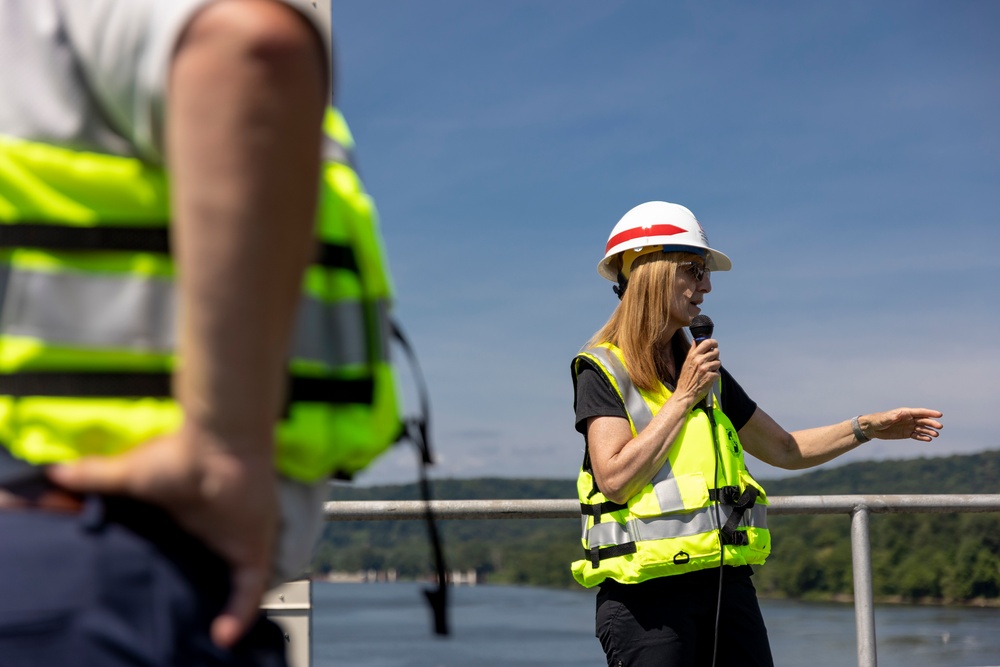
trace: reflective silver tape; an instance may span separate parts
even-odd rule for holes
[[[688,512],[673,514],[668,517],[645,519],[634,518],[629,520],[625,527],[613,521],[596,525],[588,531],[584,530],[584,537],[589,547],[615,545],[633,541],[649,541],[692,536],[717,530],[719,525],[716,520],[716,506],[711,506]],[[761,528],[767,528],[766,513],[766,505],[756,505],[746,511],[740,525]],[[719,519],[723,526],[733,511],[732,506],[718,506]]]
[[[669,459],[665,462],[652,481],[654,493],[658,501],[661,511],[666,512],[678,511],[684,509],[684,502],[676,479],[673,474]]]
[[[625,528],[612,519],[595,525],[585,532],[584,538],[589,548],[612,545],[622,544],[633,541]]]
[[[176,342],[177,304],[173,281],[165,278],[131,275],[113,275],[64,271],[59,273],[22,270],[5,265],[0,268],[0,335],[27,337],[51,344],[94,349],[112,349],[161,354],[173,353]],[[297,316],[291,355],[297,360],[318,362],[334,367],[387,359],[388,339],[380,339],[374,354],[369,354],[368,321],[364,306],[357,302],[338,302],[326,304],[312,297],[303,297]],[[371,319],[377,327],[387,318],[388,303],[372,305],[376,312]]]
[[[374,306],[375,310],[375,316],[374,321],[376,329],[374,333],[375,340],[379,343],[378,356],[378,360],[388,362],[390,358],[390,342],[392,337],[391,308],[391,303],[387,300],[380,300],[375,302]]]
[[[767,506],[761,504],[753,507],[746,511],[740,525],[763,529],[767,529]]]
[[[349,167],[353,170],[360,180],[360,176],[354,151],[348,148],[335,139],[324,133],[322,149],[322,160],[326,162],[330,162],[344,165]]]
[[[7,264],[0,263],[0,316],[2,316],[4,305],[6,299],[8,279],[12,268]]]
[[[635,519],[629,522],[634,524],[633,530],[639,541],[644,541],[691,536],[712,531],[717,529],[715,515],[716,508],[713,506],[688,512],[673,514],[669,518]],[[719,507],[723,524],[728,516]]]
[[[644,541],[691,536],[716,530],[719,526],[716,522],[716,506],[711,506],[690,512],[680,513],[666,517],[650,519],[634,519],[630,521],[630,531],[636,535],[638,541]],[[754,506],[746,511],[739,525],[766,528],[766,506]],[[733,511],[733,506],[720,505],[718,509],[721,526],[726,523]]]
[[[326,304],[311,298],[306,298],[300,303],[292,345],[293,357],[300,360],[321,362],[333,366],[338,366],[367,363],[369,359],[364,307],[359,302],[342,302]]]
[[[176,305],[172,280],[141,276],[129,276],[125,279],[104,274],[84,274],[72,272],[53,273],[17,270],[11,267],[7,273],[5,295],[0,313],[0,334],[33,338],[59,345],[121,349],[169,354],[175,346]]]
[[[584,351],[597,358],[602,364],[604,368],[614,379],[621,393],[624,405],[633,423],[636,433],[640,433],[649,423],[653,418],[652,412],[631,380],[624,366],[618,358],[605,347],[594,347]]]

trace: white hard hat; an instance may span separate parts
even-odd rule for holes
[[[628,211],[613,228],[607,243],[605,256],[598,265],[598,274],[613,282],[618,282],[618,267],[615,260],[617,256],[625,253],[622,269],[625,279],[630,272],[631,263],[636,257],[655,251],[667,252],[684,251],[704,256],[709,271],[728,271],[733,266],[730,258],[717,250],[709,248],[707,236],[691,211],[682,205],[659,201],[642,203]]]

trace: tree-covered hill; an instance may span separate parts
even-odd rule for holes
[[[881,600],[917,601],[930,600],[949,603],[1000,604],[1000,514],[955,514],[875,514],[870,523],[874,593]],[[764,484],[770,495],[875,494],[1000,494],[1000,450],[980,454],[895,461],[863,462],[813,472]],[[772,556],[755,578],[756,585],[763,595],[815,598],[843,597],[852,594],[850,522],[847,516],[798,515],[769,517],[774,544]]]
[[[871,520],[872,554],[875,594],[880,598],[906,601],[933,600],[956,603],[1000,603],[1000,514],[874,515]],[[561,520],[489,520],[440,522],[450,569],[473,570],[490,582],[575,587],[567,564],[580,557],[579,519]],[[1000,493],[1000,451],[961,456],[855,463],[763,483],[770,496],[793,495],[939,493]],[[774,547],[771,558],[754,579],[762,595],[816,598],[833,598],[852,594],[850,524],[848,516],[770,516]],[[314,572],[395,569],[403,577],[420,577],[430,574],[430,559],[425,526],[419,521],[329,522],[313,563]],[[470,480],[441,480],[434,483],[435,499],[575,498],[575,481],[487,478]],[[396,500],[420,498],[417,485],[372,487],[335,486],[330,497],[334,500]]]
[[[769,495],[873,494],[985,494],[1000,493],[1000,451],[990,451],[977,454],[885,461],[869,461],[813,471],[792,477],[766,481],[765,486]]]

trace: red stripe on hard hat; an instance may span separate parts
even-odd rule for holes
[[[610,238],[606,247],[606,253],[619,244],[635,238],[649,236],[669,236],[688,231],[671,224],[661,224],[648,227],[639,227],[624,231]]]

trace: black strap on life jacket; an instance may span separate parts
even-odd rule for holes
[[[627,509],[628,505],[616,503],[610,501],[606,501],[602,503],[590,504],[580,503],[581,514],[595,516],[595,523],[600,523],[602,515],[613,512]]]
[[[19,398],[34,396],[93,398],[172,398],[172,374],[164,372],[110,372],[68,371],[48,372],[37,371],[0,374],[0,394]],[[287,402],[306,402],[330,404],[372,404],[375,386],[370,378],[350,379],[304,377],[290,377]]]
[[[740,494],[737,486],[728,486],[709,490],[710,499],[726,505],[731,505],[733,509],[726,523],[721,529],[722,543],[737,546],[745,546],[750,543],[746,532],[736,530],[744,516],[745,512],[754,506],[760,491],[750,485]],[[590,561],[593,567],[598,567],[601,560],[608,558],[636,553],[635,541],[618,545],[584,549],[584,558]],[[595,516],[595,521],[599,521],[600,514],[624,509],[628,506],[610,502],[592,505],[581,504],[581,513]]]
[[[427,474],[427,467],[434,463],[430,442],[429,429],[430,410],[428,389],[412,346],[395,320],[390,319],[391,334],[406,354],[412,369],[418,392],[421,412],[419,416],[404,420],[404,429],[400,439],[409,439],[416,447],[420,456],[419,480],[424,506],[428,534],[432,547],[437,577],[437,587],[433,589],[425,589],[424,593],[433,613],[435,634],[445,636],[449,635],[448,611],[447,568],[442,546],[442,542],[430,504],[432,498],[431,487]]]
[[[81,226],[26,221],[13,224],[0,225],[0,247],[20,247],[54,251],[86,251],[143,252],[169,255],[171,251],[169,230],[165,221],[158,227],[140,226]],[[357,273],[359,269],[352,247],[333,243],[319,243],[315,263],[329,269],[342,269]]]
[[[709,489],[709,497],[711,501],[718,502],[725,505],[735,505],[738,501],[740,497],[740,492],[738,486],[725,486],[723,487]]]
[[[715,493],[713,499],[723,504],[732,506],[732,511],[726,523],[720,530],[720,536],[723,544],[738,546],[745,546],[749,544],[749,539],[746,532],[737,530],[747,510],[754,506],[759,493],[757,487],[749,486],[740,494],[737,487],[731,486],[710,490],[710,498]]]
[[[163,226],[81,226],[25,221],[0,226],[0,247],[22,247],[56,251],[112,251],[169,254],[169,232],[166,222],[156,223]]]
[[[590,561],[591,565],[595,568],[599,567],[600,561],[609,558],[633,554],[637,552],[637,547],[635,542],[628,542],[623,544],[601,547],[593,547],[589,549],[584,549],[584,558]]]

